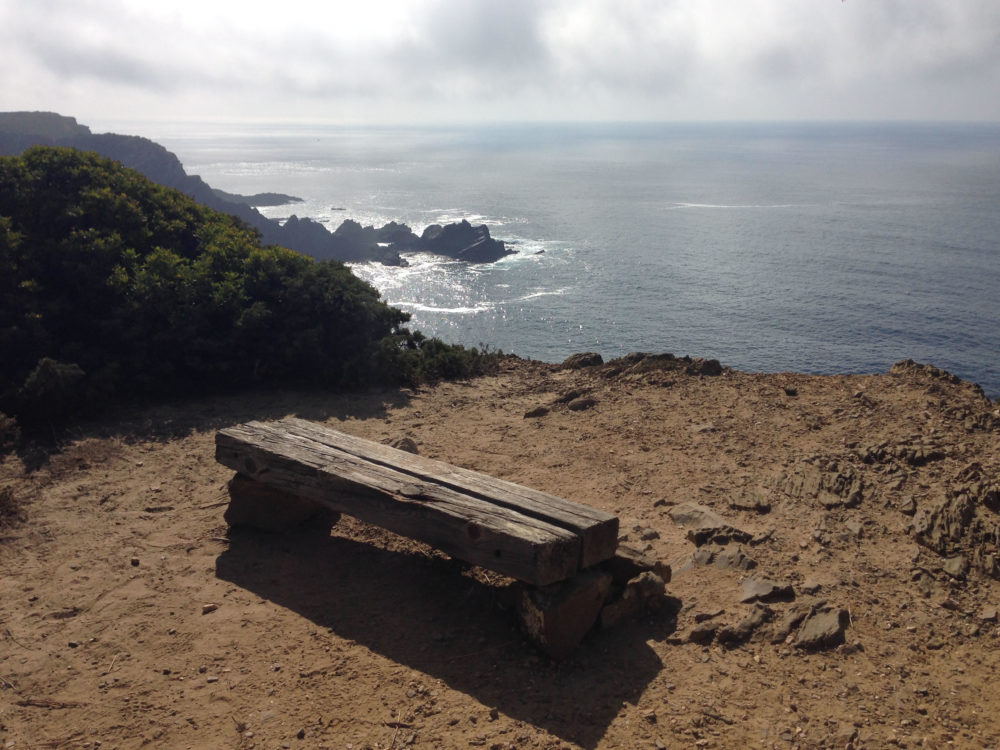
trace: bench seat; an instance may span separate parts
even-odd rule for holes
[[[318,502],[330,509],[429,544],[457,558],[539,587],[559,582],[616,555],[619,520],[611,514],[543,492],[350,435],[303,419],[288,418],[272,422],[252,422],[220,430],[216,437],[216,458],[220,463],[249,478],[287,494]]]

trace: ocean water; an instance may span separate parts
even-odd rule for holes
[[[739,370],[850,373],[884,372],[897,360],[910,358],[942,367],[980,384],[995,398],[1000,391],[1000,124],[603,124],[361,128],[337,126],[165,124],[133,127],[178,154],[189,173],[199,174],[215,187],[242,193],[277,191],[302,196],[305,203],[261,209],[268,217],[308,216],[334,228],[347,217],[376,226],[395,219],[420,231],[429,224],[465,220],[483,224],[519,252],[492,265],[468,265],[429,256],[409,256],[406,269],[359,264],[353,271],[373,284],[388,302],[412,313],[412,327],[451,342],[492,348],[556,362],[577,351],[598,351],[607,359],[636,350],[713,357]]]

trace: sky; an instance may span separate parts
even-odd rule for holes
[[[122,121],[162,120],[348,123],[402,123],[538,121],[873,120],[1000,120],[1000,3],[995,0],[346,0],[196,0],[0,0],[0,111],[49,109],[93,126]]]

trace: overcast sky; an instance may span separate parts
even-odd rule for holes
[[[372,123],[534,120],[723,120],[864,119],[1000,120],[1000,3],[996,0],[328,0],[167,0],[0,0],[0,110],[54,110],[93,126],[124,120],[195,119]]]

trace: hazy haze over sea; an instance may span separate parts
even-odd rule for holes
[[[980,384],[995,398],[1000,390],[1000,125],[925,124],[627,124],[353,128],[340,126],[182,125],[116,126],[116,130],[146,134],[178,154],[189,173],[200,174],[211,186],[242,193],[277,191],[302,196],[306,203],[262,209],[269,217],[308,216],[335,228],[347,217],[376,226],[394,219],[415,228],[463,219],[484,224],[519,253],[492,265],[473,266],[426,256],[411,257],[408,269],[361,264],[354,271],[378,287],[387,301],[413,313],[412,327],[452,342],[495,347],[527,357],[556,362],[577,351],[598,350],[606,359],[637,350],[714,357],[736,369],[825,373],[882,372],[904,357],[937,365]]]

